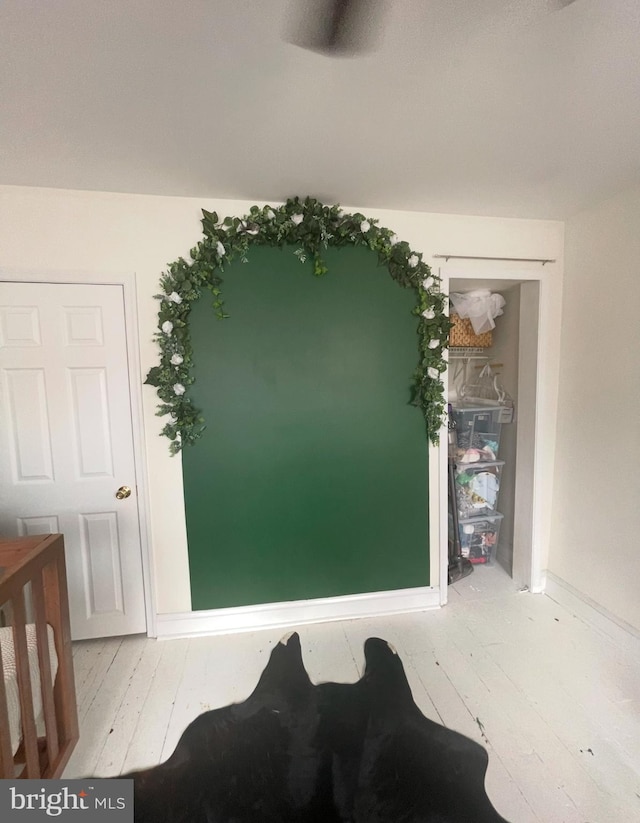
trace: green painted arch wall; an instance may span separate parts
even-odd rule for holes
[[[216,320],[208,291],[191,309],[191,329],[195,363],[192,396],[208,422],[203,438],[182,453],[193,610],[198,610],[398,589],[429,585],[427,439],[421,410],[408,404],[412,374],[418,359],[417,319],[412,313],[415,293],[396,284],[371,251],[361,248],[329,249],[325,255],[330,273],[319,279],[292,254],[293,249],[251,248],[249,263],[234,263],[225,271],[225,303],[230,319]]]

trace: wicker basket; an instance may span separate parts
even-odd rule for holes
[[[475,334],[470,319],[466,318],[460,318],[458,314],[452,313],[450,319],[453,325],[449,333],[449,343],[450,347],[471,347],[488,348],[492,346],[492,330],[479,335]]]

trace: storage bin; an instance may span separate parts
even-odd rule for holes
[[[462,556],[469,559],[472,564],[484,564],[490,562],[495,553],[499,537],[500,526],[503,518],[503,514],[497,513],[490,516],[459,519],[459,531]]]
[[[455,471],[455,479],[456,499],[459,517],[464,518],[494,514],[497,510],[500,481],[504,461],[495,461],[488,463],[456,464]]]
[[[449,347],[475,347],[488,348],[492,346],[492,331],[488,331],[479,335],[475,333],[473,327],[469,318],[461,318],[458,314],[451,312],[450,319],[452,326],[449,332]]]
[[[499,451],[503,407],[494,405],[469,404],[459,403],[452,408],[452,415],[456,431],[457,449],[455,455],[456,462],[474,463],[480,460],[493,461],[497,459]]]

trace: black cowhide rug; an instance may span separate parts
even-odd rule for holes
[[[246,701],[202,714],[187,727],[170,759],[157,767],[121,776],[135,779],[135,823],[413,823],[506,823],[490,803],[483,785],[489,756],[481,745],[424,717],[415,704],[399,657],[385,641],[372,637],[365,642],[366,671],[355,684],[312,684],[303,665],[299,636],[294,634],[276,646],[254,692]]]

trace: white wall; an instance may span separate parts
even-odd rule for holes
[[[144,374],[156,361],[156,351],[152,338],[156,322],[157,303],[151,296],[157,292],[159,275],[168,263],[187,253],[200,237],[200,207],[225,215],[243,215],[252,203],[227,201],[44,189],[0,186],[0,269],[5,277],[12,269],[47,271],[137,272],[141,368]],[[436,253],[488,256],[563,258],[563,225],[557,222],[388,211],[344,204],[347,211],[360,211],[381,221],[429,259]],[[190,596],[180,459],[168,457],[167,442],[157,436],[163,422],[155,416],[156,397],[153,388],[144,386],[144,412],[151,512],[151,535],[158,613],[182,612],[190,609]],[[431,582],[438,581],[439,510],[438,487],[439,465],[437,449],[430,452],[432,533]],[[555,369],[550,367],[542,407],[552,450],[557,382]],[[555,339],[558,318],[550,317],[549,340]],[[561,268],[559,264],[556,287],[561,288]]]
[[[621,619],[640,630],[640,484],[636,479],[640,460],[640,186],[573,217],[566,225],[566,251],[556,463],[549,570]]]

